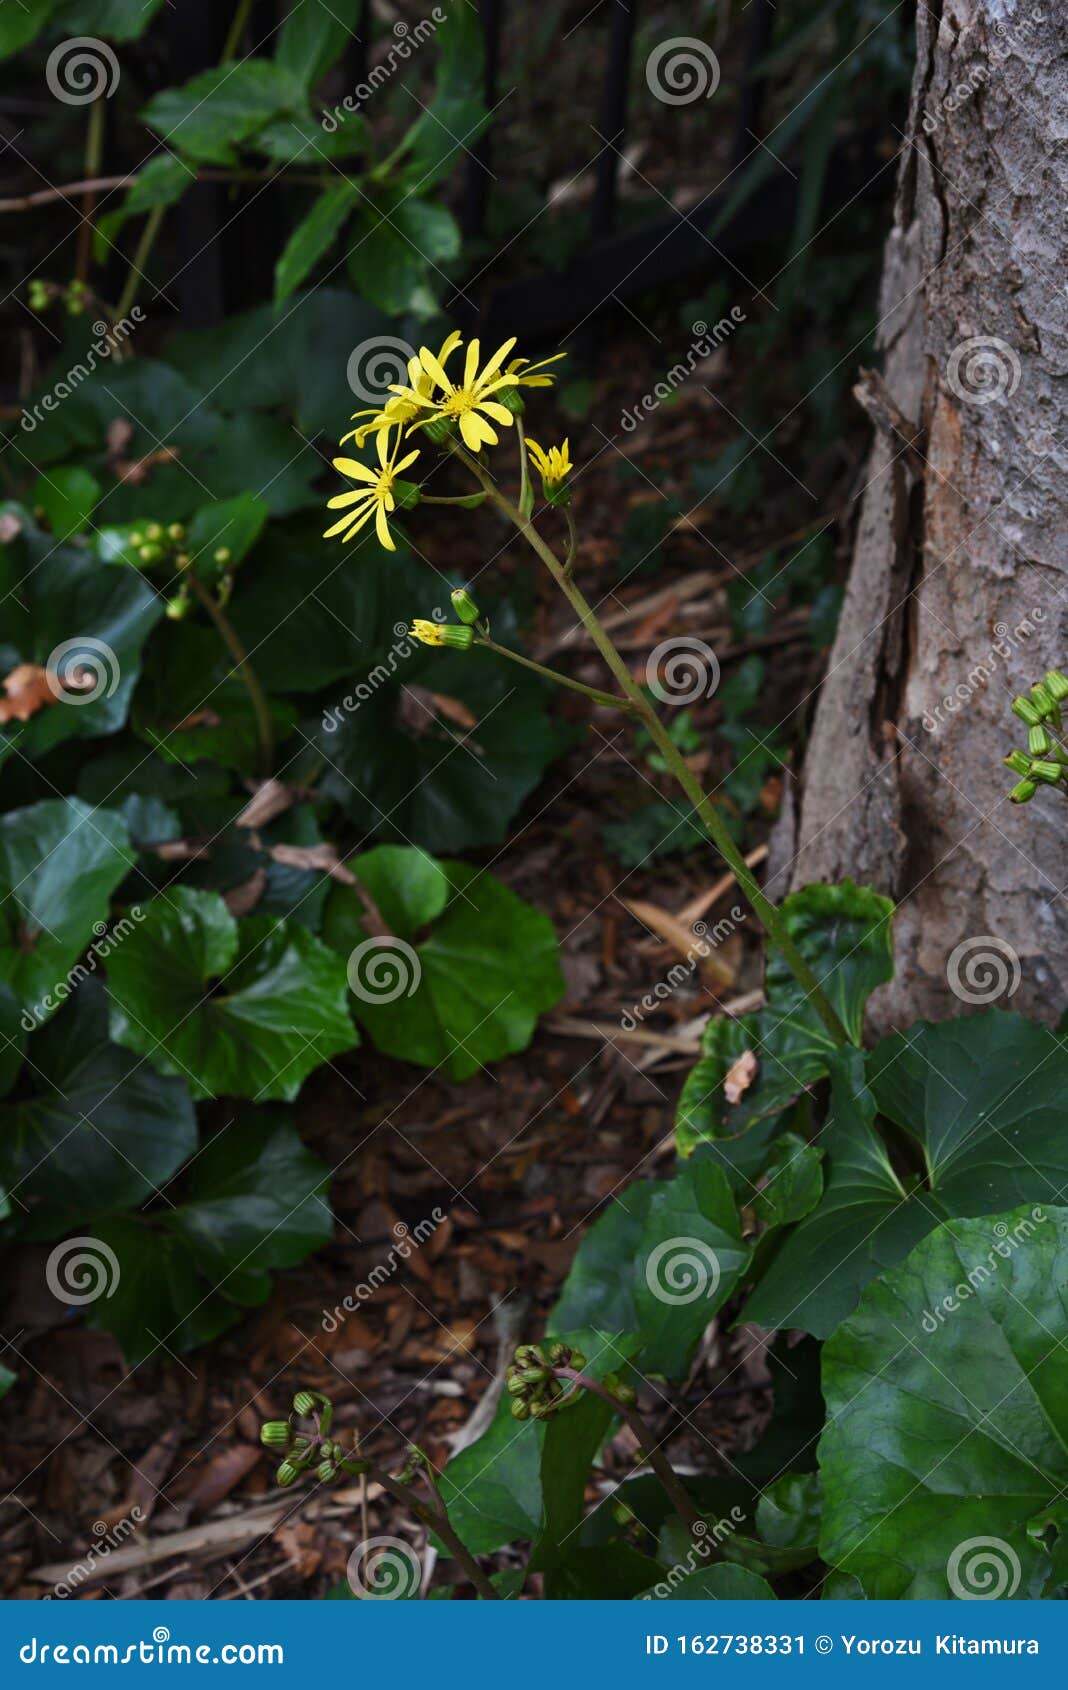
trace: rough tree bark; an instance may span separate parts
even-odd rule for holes
[[[1012,1006],[1049,1019],[1068,1000],[1067,809],[1059,794],[1045,791],[1019,809],[1006,800],[1013,779],[1000,760],[1026,733],[1009,713],[1011,696],[1068,659],[1068,122],[1068,18],[1055,0],[928,0],[918,7],[918,59],[879,310],[882,378],[865,378],[859,393],[876,422],[840,628],[819,697],[801,786],[781,830],[772,890],[850,876],[896,898],[896,981],[875,999],[875,1023],[882,1028],[919,1015],[947,1015],[996,993],[1005,1004],[1020,970]],[[982,972],[983,938],[993,936],[1005,960]]]

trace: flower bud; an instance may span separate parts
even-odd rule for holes
[[[261,1426],[260,1435],[261,1442],[266,1446],[270,1447],[275,1446],[288,1447],[292,1439],[291,1427],[287,1421],[271,1421],[265,1423]]]
[[[511,1410],[512,1416],[518,1420],[525,1420],[530,1417],[531,1411],[529,1403],[524,1398],[516,1398],[511,1405]]]
[[[1039,725],[1029,729],[1028,738],[1028,752],[1033,756],[1041,757],[1050,751],[1053,743],[1047,729],[1043,726]]]
[[[519,387],[510,385],[497,390],[493,397],[515,416],[522,416],[525,410],[525,404]]]
[[[145,533],[146,539],[152,542],[159,542],[163,537],[163,531],[162,526],[158,523],[150,523],[146,528]]]
[[[172,620],[179,621],[186,617],[191,607],[191,600],[183,594],[179,594],[167,601],[165,616]]]
[[[583,1352],[573,1349],[571,1352],[571,1360],[570,1365],[577,1370],[580,1371],[586,1366],[587,1358]]]
[[[442,646],[460,650],[467,650],[472,646],[474,639],[474,630],[470,626],[434,623],[421,619],[414,619],[409,632],[410,636],[429,646]]]
[[[466,589],[461,588],[453,591],[450,596],[453,609],[462,624],[469,625],[476,623],[481,614],[477,606]]]
[[[318,1404],[319,1399],[317,1394],[308,1390],[299,1390],[293,1398],[293,1407],[294,1413],[302,1417],[307,1417],[314,1412]]]
[[[1045,684],[1053,699],[1059,704],[1068,698],[1068,678],[1060,670],[1052,669],[1046,673]]]
[[[1020,750],[1015,749],[1003,759],[1004,765],[1021,776],[1029,776],[1031,765],[1031,758]]]
[[[275,1478],[277,1484],[281,1487],[291,1486],[300,1477],[301,1469],[299,1464],[287,1459],[282,1462],[276,1471]]]
[[[1011,709],[1029,727],[1039,725],[1042,719],[1040,712],[1035,706],[1033,702],[1021,695],[1014,698]]]
[[[159,562],[163,555],[161,547],[156,543],[144,544],[138,548],[138,556],[142,563],[149,565]]]
[[[337,1468],[332,1458],[326,1458],[320,1462],[316,1468],[316,1474],[321,1482],[330,1483],[337,1477]]]
[[[167,535],[170,540],[177,542],[185,538],[186,531],[184,525],[176,522],[169,525],[167,529]]]
[[[219,547],[212,553],[213,561],[219,565],[224,565],[230,562],[232,553],[228,547]]]
[[[421,496],[419,485],[405,479],[396,479],[391,486],[397,509],[411,509],[419,504]]]
[[[1011,802],[1019,804],[1026,803],[1033,797],[1037,789],[1034,780],[1022,780],[1012,789],[1009,795]]]
[[[1038,781],[1048,784],[1057,784],[1061,779],[1064,773],[1063,767],[1058,763],[1050,761],[1034,760],[1031,765],[1030,774],[1031,781]]]
[[[435,418],[426,425],[424,432],[431,442],[439,445],[443,444],[451,438],[454,432],[454,427],[451,418],[440,416]]]

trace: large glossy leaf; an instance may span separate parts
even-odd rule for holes
[[[629,1186],[624,1197],[613,1201],[582,1241],[552,1318],[555,1329],[594,1326],[604,1331],[638,1335],[642,1343],[637,1357],[644,1371],[683,1377],[704,1329],[734,1289],[749,1258],[749,1248],[741,1238],[737,1208],[722,1170],[713,1164],[690,1161],[669,1181],[641,1181]]]
[[[357,889],[337,886],[331,895],[325,918],[325,939],[347,959],[353,1011],[378,1048],[395,1057],[444,1071],[453,1079],[467,1079],[483,1065],[528,1046],[539,1016],[559,1000],[565,990],[552,922],[489,875],[458,862],[439,862],[414,847],[381,846],[348,864],[389,928],[389,936],[377,939]]]
[[[107,37],[119,41],[136,39],[144,33],[164,0],[62,0],[56,12],[56,22],[69,35],[83,34]]]
[[[18,1096],[0,1105],[0,1177],[9,1191],[17,1192],[20,1236],[51,1237],[73,1226],[141,1204],[155,1195],[196,1149],[197,1133],[193,1107],[184,1080],[162,1077],[142,1061],[109,1041],[107,1004],[101,984],[89,980],[77,989],[68,1007],[29,1039],[27,1074]]]
[[[34,1020],[44,1022],[59,1006],[72,983],[71,974],[89,940],[103,936],[110,897],[134,861],[125,824],[113,811],[92,808],[76,798],[45,801],[0,817],[0,981],[8,985]]]
[[[357,200],[357,187],[348,178],[341,176],[322,190],[304,219],[291,232],[276,265],[274,294],[276,303],[281,303],[296,291],[314,267],[329,249],[350,215]]]
[[[309,1071],[359,1041],[346,1010],[347,988],[344,964],[302,926],[258,916],[237,924],[219,895],[179,887],[151,901],[142,922],[108,962],[114,1039],[143,1055],[162,1073],[185,1075],[195,1097],[229,1095],[264,1100],[294,1098]]]
[[[11,721],[0,726],[0,763],[16,747],[23,757],[37,758],[71,737],[96,737],[116,731],[124,723],[140,670],[142,648],[151,628],[163,618],[164,600],[132,570],[104,570],[85,550],[69,545],[57,545],[54,538],[41,532],[20,507],[8,504],[0,509],[20,522],[21,531],[14,540],[0,544],[0,594],[4,607],[0,630],[0,681],[21,663],[52,669],[62,681],[79,667],[94,675],[93,687],[46,704],[24,723]]]
[[[162,1345],[173,1351],[186,1351],[210,1340],[238,1320],[244,1308],[262,1303],[270,1293],[270,1270],[292,1266],[329,1240],[333,1222],[326,1197],[327,1169],[304,1147],[286,1120],[257,1115],[227,1127],[195,1160],[175,1207],[160,1207],[142,1219],[107,1221],[95,1233],[115,1258],[111,1293],[92,1305],[92,1322],[115,1334],[131,1367]]]
[[[854,1307],[862,1289],[877,1272],[898,1262],[941,1219],[985,1213],[1005,1202],[1055,1202],[1068,1185],[1068,1142],[1062,1129],[1068,1102],[1068,1048],[1057,1034],[999,1010],[942,1024],[921,1024],[881,1042],[864,1060],[856,1052],[842,1059],[834,1085],[831,1114],[818,1142],[825,1153],[826,1186],[821,1202],[787,1238],[746,1307],[746,1316],[769,1326],[796,1326],[825,1337]],[[877,1116],[895,1124],[903,1153],[895,1166],[876,1127]]]
[[[688,1076],[680,1098],[676,1125],[679,1147],[684,1155],[702,1140],[733,1136],[779,1113],[801,1091],[826,1075],[833,1043],[790,970],[770,947],[766,965],[766,1008],[736,1021],[713,1019],[706,1029],[702,1058]],[[812,969],[851,1036],[859,1042],[865,1005],[872,991],[892,976],[891,901],[848,881],[836,886],[811,885],[785,899],[780,910],[791,937]],[[753,1051],[759,1062],[757,1077],[737,1105],[728,1105],[722,1089],[729,1067],[743,1051]]]
[[[1041,1528],[1068,1484],[1068,1356],[1058,1336],[1063,1329],[1068,1268],[1068,1209],[1026,1204],[1001,1216],[949,1221],[939,1226],[899,1265],[869,1286],[858,1308],[825,1345],[823,1377],[829,1418],[819,1451],[825,1498],[821,1551],[829,1566],[857,1576],[869,1597],[899,1599],[1036,1597],[1056,1569],[1042,1537],[1028,1530],[1033,1522]]]
[[[22,5],[5,5],[0,12],[0,57],[7,57],[34,39],[47,21],[55,6],[56,0],[24,0]]]

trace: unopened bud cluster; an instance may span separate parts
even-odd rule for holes
[[[303,1474],[313,1469],[320,1482],[333,1483],[340,1475],[355,1476],[367,1471],[369,1464],[356,1459],[329,1435],[333,1417],[333,1406],[328,1397],[316,1391],[302,1390],[294,1395],[292,1413],[284,1420],[264,1422],[260,1432],[261,1442],[268,1448],[283,1453],[283,1458],[275,1474],[277,1484],[284,1487],[292,1485]],[[310,1419],[315,1422],[311,1430],[298,1428],[296,1421],[304,1422]]]
[[[1062,705],[1068,697],[1068,678],[1060,670],[1049,670],[1043,680],[1031,686],[1029,695],[1019,695],[1013,700],[1012,711],[1028,728],[1027,752],[1015,749],[1004,759],[1005,765],[1021,778],[1009,795],[1014,803],[1028,803],[1040,784],[1059,787],[1068,796],[1068,754],[1063,739]]]
[[[581,1351],[558,1341],[547,1347],[540,1345],[520,1345],[515,1352],[515,1359],[506,1372],[506,1388],[512,1398],[511,1413],[516,1420],[546,1419],[582,1400],[582,1381],[573,1379],[572,1375],[581,1373],[587,1358]],[[600,1383],[623,1406],[630,1406],[637,1400],[634,1391],[613,1374],[607,1374]],[[568,1370],[561,1378],[560,1370]]]

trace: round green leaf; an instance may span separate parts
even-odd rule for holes
[[[869,1285],[859,1306],[825,1345],[822,1378],[829,1419],[818,1451],[825,1498],[820,1552],[831,1567],[858,1577],[869,1598],[912,1599],[1037,1597],[1052,1571],[1052,1557],[1028,1524],[1042,1518],[1068,1485],[1068,1353],[1062,1341],[1065,1285],[1068,1281],[1068,1209],[1027,1205],[1002,1215],[942,1223],[914,1248],[906,1261]]]
[[[347,1013],[345,966],[302,926],[260,917],[237,923],[219,895],[180,887],[151,901],[138,928],[109,959],[112,1037],[148,1058],[161,1073],[185,1075],[195,1097],[227,1095],[264,1100],[294,1098],[309,1071],[359,1041]]]

